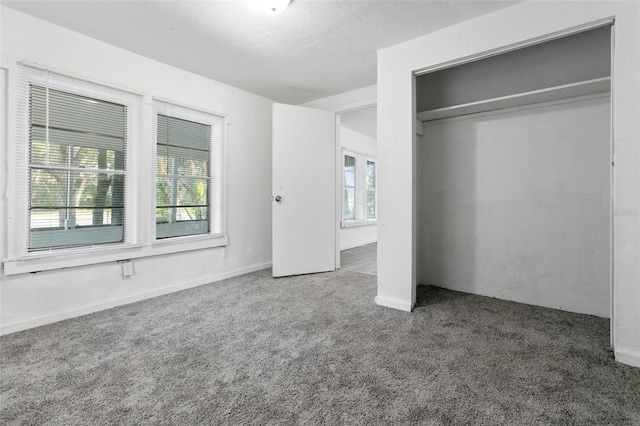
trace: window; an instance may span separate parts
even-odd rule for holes
[[[108,89],[102,90],[45,71],[25,70],[23,77],[23,101],[26,126],[21,147],[26,153],[26,209],[27,214],[26,252],[34,252],[43,250],[126,242],[128,229],[126,192],[130,186],[127,163],[128,122],[131,117],[130,102],[122,93]]]
[[[156,103],[156,239],[215,233],[221,233],[222,195],[222,141],[223,117],[216,116],[161,102]]]
[[[360,154],[344,150],[343,155],[343,203],[342,222],[343,226],[365,225],[376,220],[377,214],[376,181],[376,162],[373,158]]]
[[[366,209],[366,213],[367,219],[376,219],[376,164],[373,160],[368,160],[367,163],[366,176],[367,194]]]
[[[9,92],[16,95],[15,126],[9,129],[16,142],[7,145],[7,215],[7,250],[3,265],[5,274],[10,275],[224,246],[228,241],[225,234],[225,143],[225,117],[176,105],[147,96],[150,108],[143,108],[145,95],[45,70],[36,65],[18,62],[16,83],[10,82]]]
[[[348,155],[344,155],[344,185],[343,218],[345,220],[355,220],[356,217],[355,212],[355,202],[356,180],[356,162],[355,157]]]

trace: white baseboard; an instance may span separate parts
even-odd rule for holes
[[[64,320],[69,319],[128,304],[155,297],[199,286],[261,270],[271,267],[271,263],[264,264],[242,269],[231,271],[197,280],[173,285],[121,298],[69,310],[24,321],[8,324],[4,324],[0,325],[0,335],[8,334]]]
[[[635,367],[640,367],[640,347],[635,347],[631,348],[627,347],[619,347],[615,349],[615,357],[616,361],[625,364]]]
[[[398,300],[394,299],[385,298],[380,296],[375,296],[374,300],[376,304],[382,306],[400,310],[404,311],[411,312],[413,305],[412,303]]]

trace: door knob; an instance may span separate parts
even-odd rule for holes
[[[275,196],[275,201],[279,203],[280,202],[282,201],[282,197],[280,195],[276,195],[278,196]]]

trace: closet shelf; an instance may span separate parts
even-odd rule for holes
[[[417,113],[417,118],[421,121],[429,121],[483,112],[552,101],[607,92],[609,92],[611,87],[611,78],[608,77],[594,79],[527,92],[484,100],[458,105],[425,111]]]

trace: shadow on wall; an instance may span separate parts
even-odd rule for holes
[[[464,282],[465,291],[473,291],[477,273],[475,269],[476,261],[477,239],[476,224],[478,203],[476,185],[477,151],[474,128],[470,126],[452,131],[449,127],[427,122],[424,126],[424,134],[418,141],[418,227],[419,232],[418,253],[418,284],[433,285],[451,288],[460,288],[460,284]],[[462,258],[468,260],[464,266],[456,263]],[[462,240],[466,244],[457,244]]]
[[[416,293],[416,303],[415,308],[424,307],[441,304],[459,299],[473,297],[473,296],[468,293],[459,292],[455,291],[451,291],[433,286],[427,285],[418,285]]]

